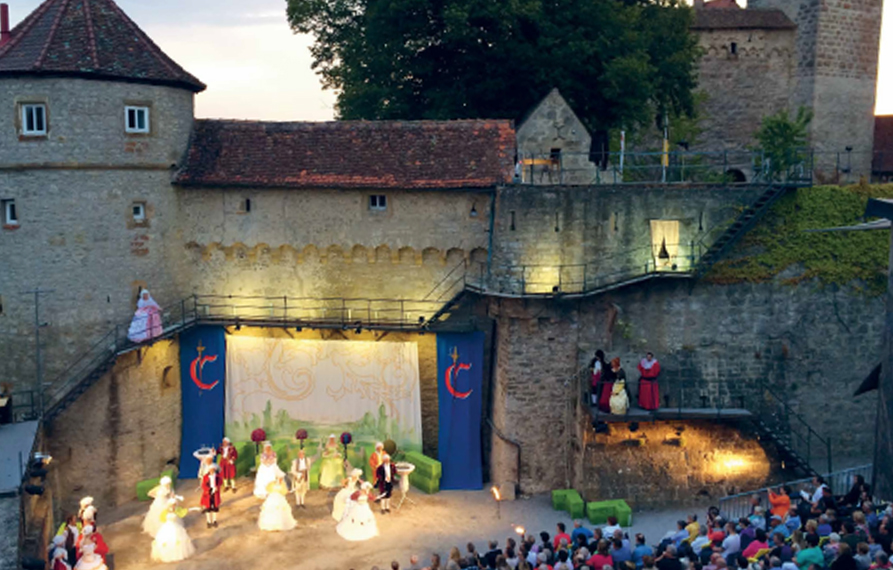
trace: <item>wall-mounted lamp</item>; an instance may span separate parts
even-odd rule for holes
[[[478,216],[478,212],[476,208],[476,204],[473,203],[470,213],[470,217],[475,218]]]

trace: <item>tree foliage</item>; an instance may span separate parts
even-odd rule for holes
[[[773,179],[792,176],[792,169],[802,164],[806,157],[805,150],[808,146],[809,126],[813,117],[812,110],[806,107],[800,107],[795,117],[791,118],[786,110],[781,110],[774,114],[764,117],[761,125],[754,135],[759,144],[758,150],[762,151],[767,162],[764,166],[768,171],[769,176]]]
[[[337,113],[343,119],[406,119],[519,118],[556,86],[591,130],[650,124],[658,113],[684,114],[692,112],[698,46],[689,28],[693,11],[677,0],[287,0],[288,19],[294,31],[314,34],[313,65],[325,88],[338,90]]]

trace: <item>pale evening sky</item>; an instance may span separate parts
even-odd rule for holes
[[[334,93],[323,91],[318,78],[312,70],[308,48],[313,38],[291,33],[285,17],[285,0],[116,0],[122,9],[143,28],[164,51],[190,72],[208,85],[208,89],[197,97],[197,115],[201,117],[269,120],[329,120],[333,118]],[[877,114],[893,114],[893,0],[885,0],[876,110]],[[6,0],[10,6],[10,18],[13,26],[40,4],[41,0]]]

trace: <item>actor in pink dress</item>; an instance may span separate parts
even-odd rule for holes
[[[142,290],[140,296],[135,313],[128,332],[128,337],[132,342],[139,343],[155,338],[161,335],[162,331],[161,308],[152,298],[148,290]]]

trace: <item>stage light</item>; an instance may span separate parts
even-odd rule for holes
[[[500,501],[501,497],[499,490],[496,486],[491,486],[491,491],[496,501]]]
[[[515,534],[516,533],[521,537],[523,537],[525,532],[525,528],[522,526],[518,526],[514,527]]]

